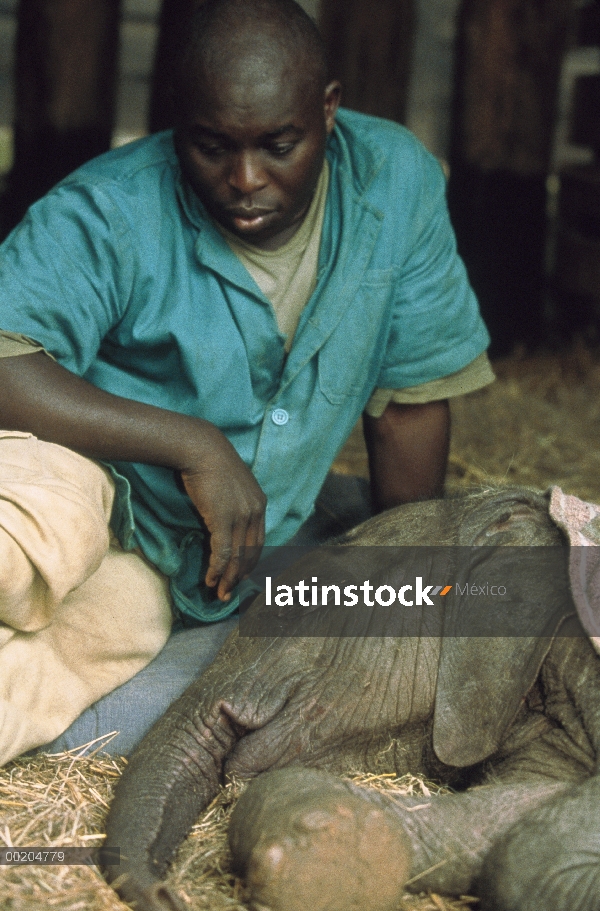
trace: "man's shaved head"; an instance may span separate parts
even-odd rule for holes
[[[323,45],[314,23],[293,0],[208,0],[196,12],[187,42],[181,54],[176,89],[176,114],[175,145],[184,176],[211,217],[221,226],[263,249],[276,249],[293,236],[308,209],[323,167],[327,138],[333,130],[341,90],[338,82],[328,83]]]
[[[258,78],[267,70],[287,70],[290,78],[300,80],[308,91],[314,90],[320,96],[327,83],[328,70],[325,45],[314,22],[294,0],[205,0],[194,12],[179,58],[174,76],[175,102],[178,112],[184,104],[189,92],[196,90],[196,79],[238,77],[243,73],[249,81]]]

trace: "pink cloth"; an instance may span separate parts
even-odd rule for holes
[[[569,565],[571,589],[578,615],[596,650],[600,652],[600,506],[583,501],[574,496],[565,494],[557,485],[550,489],[550,515],[554,522],[566,535],[571,546]]]

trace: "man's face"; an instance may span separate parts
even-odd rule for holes
[[[211,216],[226,229],[252,244],[265,249],[276,249],[292,237],[308,209],[322,167],[327,136],[333,128],[339,97],[339,85],[333,82],[323,93],[284,66],[265,66],[260,59],[245,61],[223,76],[202,72],[191,81],[195,87],[189,99],[180,104],[181,113],[176,131],[176,146],[183,173]]]

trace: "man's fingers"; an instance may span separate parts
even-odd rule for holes
[[[211,555],[205,581],[208,586],[213,587],[218,585],[217,594],[220,600],[226,601],[230,599],[232,589],[253,570],[259,559],[265,536],[265,526],[264,511],[259,515],[253,514],[250,520],[245,517],[239,518],[235,525],[228,529],[228,534],[213,532],[211,536]]]
[[[259,561],[265,538],[265,517],[263,512],[262,515],[248,525],[245,542],[243,563],[240,568],[240,577],[244,578],[251,573]]]
[[[226,601],[230,599],[232,589],[256,564],[264,539],[264,521],[266,505],[266,497],[250,471],[233,450],[235,457],[229,471],[221,465],[218,472],[210,471],[182,473],[186,491],[206,525],[210,535],[210,557],[205,579],[206,585],[213,588],[217,585],[217,594],[220,599]],[[246,554],[245,547],[251,549]]]
[[[256,533],[249,534],[249,528],[257,522],[241,519],[234,528],[232,538],[232,547],[230,557],[222,575],[217,592],[218,596],[221,600],[228,600],[231,591],[248,572],[258,559],[259,551],[253,544],[256,540]],[[247,541],[251,542],[250,547]]]
[[[205,578],[205,582],[208,587],[214,587],[218,585],[224,574],[229,564],[233,553],[231,529],[229,528],[226,532],[213,531],[210,536],[210,544],[211,550],[208,569]],[[220,591],[218,596],[221,597]]]
[[[213,532],[210,539],[211,553],[208,569],[205,578],[206,585],[210,587],[218,586],[217,595],[220,600],[229,600],[233,589],[248,570],[246,569],[249,559],[252,566],[256,563],[257,555],[252,559],[250,553],[246,551],[244,546],[246,538],[246,523],[241,528],[239,523],[233,527],[229,527],[228,534]]]

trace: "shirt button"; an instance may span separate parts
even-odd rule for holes
[[[281,426],[287,424],[289,420],[289,415],[286,409],[278,408],[273,411],[271,416],[274,424]]]

